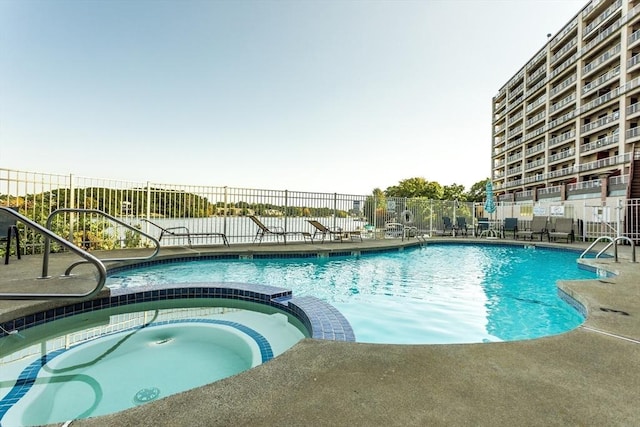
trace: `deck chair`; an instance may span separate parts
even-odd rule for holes
[[[456,222],[456,226],[457,230],[456,234],[462,234],[467,235],[468,229],[466,219],[465,217],[457,217]]]
[[[453,232],[454,227],[450,217],[443,217],[443,225],[444,233],[442,234],[448,234],[446,233],[452,234]]]
[[[358,238],[362,241],[361,231],[357,230],[353,231],[346,231],[339,227],[335,228],[330,228],[316,220],[306,220],[316,229],[311,237],[312,242],[316,239],[319,234],[321,237],[321,243],[323,243],[326,237],[329,236],[330,240],[334,240],[342,242],[345,238],[353,240],[354,236]]]
[[[478,223],[476,229],[476,237],[481,236],[483,231],[485,231],[489,229],[489,218],[487,217],[480,217],[482,218],[478,218]]]
[[[160,233],[158,240],[160,242],[163,237],[178,238],[187,238],[188,246],[192,248],[192,238],[217,237],[222,238],[224,245],[229,247],[229,243],[226,234],[218,232],[191,232],[187,227],[183,226],[171,227],[165,228],[147,219],[142,218],[142,220],[159,229]]]
[[[574,241],[573,218],[556,218],[555,224],[551,230],[547,233],[549,242],[553,240],[560,239],[566,239],[568,244],[569,243]]]
[[[254,215],[250,215],[249,218],[259,227],[253,241],[254,245],[256,242],[261,243],[263,238],[267,235],[271,235],[276,237],[278,243],[280,242],[280,238],[282,238],[285,246],[287,242],[287,236],[298,235],[302,235],[305,241],[309,239],[313,242],[311,233],[307,232],[289,232],[285,231],[282,227],[276,227],[272,228],[268,227],[259,219]]]
[[[513,234],[513,239],[516,239],[516,234],[518,231],[518,219],[516,218],[505,218],[503,223],[502,230],[502,236],[505,237],[507,231],[508,232],[512,232]]]
[[[540,241],[542,241],[543,237],[547,232],[547,224],[548,220],[546,216],[536,216],[534,215],[529,228],[524,230],[518,230],[515,234],[517,240],[521,236],[525,241],[526,239],[533,240],[534,235],[540,235]]]
[[[11,252],[11,241],[13,236],[15,240],[16,250],[16,255],[18,259],[21,259],[20,243],[17,225],[17,219],[0,209],[0,242],[6,241],[5,256],[5,264],[9,264],[9,259]],[[9,208],[17,211],[17,208]]]

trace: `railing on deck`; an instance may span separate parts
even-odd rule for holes
[[[362,230],[364,238],[385,239],[385,223],[401,223],[412,226],[421,235],[433,235],[443,228],[444,218],[465,217],[471,235],[479,218],[488,217],[495,223],[513,217],[518,218],[520,228],[524,228],[535,214],[573,218],[576,224],[576,235],[583,240],[592,240],[604,235],[625,235],[634,240],[640,240],[639,227],[632,228],[627,226],[640,218],[628,218],[630,212],[636,212],[637,200],[628,200],[624,197],[602,199],[583,199],[559,201],[555,199],[507,201],[496,202],[497,211],[492,214],[485,214],[482,203],[435,200],[423,198],[395,198],[375,195],[360,195],[188,185],[124,181],[49,174],[0,169],[0,206],[18,207],[21,214],[42,226],[55,210],[80,209],[101,211],[117,220],[105,225],[100,220],[64,222],[51,221],[51,231],[88,250],[135,248],[149,246],[150,239],[130,231],[132,227],[156,238],[160,233],[142,220],[148,219],[164,227],[187,226],[193,234],[224,233],[232,244],[251,244],[258,230],[248,215],[257,215],[267,226],[280,228],[288,232],[314,232],[308,219],[315,219],[332,229]],[[44,253],[44,240],[26,227],[20,230],[27,254]],[[187,246],[188,241],[177,238],[161,242],[168,246]],[[220,239],[199,239],[198,243],[204,245],[220,244]],[[619,208],[620,199],[624,205],[635,209]]]
[[[60,245],[84,259],[84,262],[90,263],[94,265],[98,274],[97,282],[94,288],[88,292],[84,293],[0,293],[0,298],[7,299],[27,299],[50,298],[59,298],[92,297],[98,294],[104,286],[106,279],[106,269],[104,265],[98,258],[65,240],[54,233],[13,210],[8,208],[0,207],[0,211],[13,217],[20,222],[26,227],[45,236],[46,240],[52,240],[56,242]],[[47,270],[43,265],[43,276],[39,279],[46,279],[51,277],[44,274]]]

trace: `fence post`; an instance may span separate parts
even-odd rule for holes
[[[70,206],[72,209],[76,207],[75,201],[77,196],[76,193],[76,187],[74,184],[74,178],[73,174],[69,174],[70,196]],[[69,217],[69,233],[68,240],[73,243],[73,236],[75,225],[75,214],[70,212]],[[51,213],[49,211],[49,216]]]
[[[333,222],[332,227],[336,228],[337,218],[337,193],[333,193]]]
[[[285,209],[284,216],[284,227],[285,233],[288,229],[288,190],[284,190],[284,211]],[[285,238],[285,244],[286,242],[286,236]]]

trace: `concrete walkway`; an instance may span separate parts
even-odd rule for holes
[[[500,343],[460,345],[386,345],[336,342],[305,339],[281,356],[251,370],[221,381],[112,415],[73,422],[73,426],[358,426],[596,426],[640,426],[640,264],[630,263],[628,247],[623,247],[619,264],[606,259],[588,261],[595,266],[615,271],[619,276],[597,280],[563,282],[559,286],[587,307],[589,315],[584,325],[566,334],[536,340]],[[34,302],[0,301],[0,319],[34,307]],[[0,266],[0,291],[17,285],[16,279],[9,280],[4,266]],[[234,249],[238,251],[274,250],[263,246]],[[300,250],[302,246],[287,245],[286,250]],[[175,255],[164,250],[160,256]],[[334,250],[326,244],[323,250]],[[27,263],[12,260],[11,264]]]

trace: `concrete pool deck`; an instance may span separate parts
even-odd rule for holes
[[[210,426],[214,425],[359,426],[379,426],[472,425],[476,426],[579,425],[639,425],[640,418],[640,264],[630,262],[630,247],[620,245],[620,263],[609,259],[588,260],[589,264],[613,271],[619,275],[595,280],[561,282],[560,287],[586,307],[589,317],[581,327],[562,335],[527,341],[483,344],[431,345],[387,345],[340,342],[306,339],[276,358],[251,370],[215,383],[108,416],[73,421],[72,426]],[[358,250],[364,247],[383,247],[415,244],[415,239],[407,242],[385,240],[369,242],[245,246],[227,248],[163,249],[159,257],[215,252],[254,253],[264,251]],[[41,258],[28,256],[19,261],[12,257],[9,265],[0,265],[0,292],[30,288],[35,284],[22,278],[39,274]],[[0,322],[20,313],[51,304],[47,302],[0,300]],[[536,245],[585,249],[585,244],[552,244],[532,242]],[[78,281],[58,281],[58,289],[79,287]],[[481,242],[477,239],[438,238],[431,241]],[[56,264],[67,265],[64,257],[52,257],[52,272]],[[515,243],[509,240],[487,241],[482,242]]]

